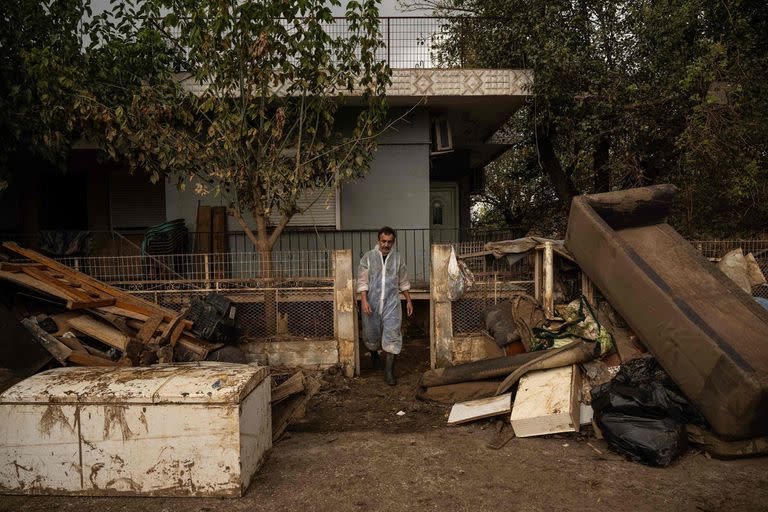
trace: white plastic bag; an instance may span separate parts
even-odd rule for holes
[[[452,247],[448,265],[448,294],[449,300],[454,301],[459,299],[463,294],[464,290],[472,285],[474,280],[472,273],[463,262],[459,262],[456,257],[454,249]]]

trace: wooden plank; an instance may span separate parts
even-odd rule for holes
[[[530,372],[521,378],[510,417],[511,424],[518,438],[566,432],[577,432],[579,428],[579,416],[580,412],[579,393],[581,380],[578,364],[564,367]]]
[[[543,255],[542,251],[538,250],[534,250],[533,254],[534,262],[534,297],[537,301],[541,301],[542,293],[542,285],[543,263]]]
[[[131,319],[139,320],[143,322],[147,320],[150,317],[144,314],[131,311],[115,306],[107,306],[99,308],[103,311],[113,314]]]
[[[196,225],[195,229],[196,233],[195,240],[195,252],[207,254],[211,252],[212,246],[211,234],[212,226],[212,216],[211,207],[198,204],[197,213]]]
[[[23,272],[38,280],[46,283],[52,286],[57,287],[66,293],[81,301],[91,300],[93,297],[82,290],[61,279],[53,277],[44,270],[32,267],[25,267]]]
[[[186,328],[186,324],[181,320],[174,328],[171,333],[169,341],[171,346],[175,346],[178,341]]]
[[[42,329],[33,317],[21,319],[21,323],[46,350],[58,361],[62,364],[66,364],[66,360],[73,352],[72,350],[57,339]]]
[[[74,352],[85,353],[87,354],[88,352],[85,345],[79,341],[76,337],[68,336],[61,336],[57,338],[60,341]]]
[[[80,301],[81,300],[68,300],[66,304],[67,309],[74,310],[89,309],[93,309],[108,306],[112,306],[116,302],[114,298],[105,298],[101,299],[92,299]]]
[[[580,272],[581,280],[581,293],[584,297],[588,304],[590,304],[593,308],[597,306],[595,299],[595,291],[594,286],[588,276],[584,272]]]
[[[156,338],[155,343],[160,346],[165,345],[170,343],[171,335],[178,326],[183,332],[184,328],[183,319],[184,312],[181,313],[169,321],[162,331],[161,335]]]
[[[338,341],[339,359],[345,374],[349,379],[355,375],[359,375],[358,355],[359,345],[355,319],[357,315],[355,291],[355,279],[352,262],[352,250],[338,250],[333,252],[333,265],[335,278],[334,285],[334,333]]]
[[[0,265],[0,271],[5,271],[13,273],[23,273],[25,268],[34,267],[39,269],[43,269],[47,268],[43,265],[38,264],[20,263],[14,263],[2,262]]]
[[[34,291],[40,292],[66,301],[76,300],[77,299],[60,288],[40,281],[24,273],[18,273],[6,271],[0,271],[0,279],[8,281]]]
[[[430,291],[432,299],[430,303],[430,328],[431,332],[430,341],[430,361],[432,369],[451,365],[451,348],[453,341],[453,328],[451,304],[448,292],[448,268],[452,247],[447,244],[437,244],[432,246],[430,262]]]
[[[294,374],[281,384],[272,390],[271,401],[274,404],[294,394],[302,392],[305,388],[304,381],[304,377],[303,373],[299,371]]]
[[[20,247],[14,242],[3,242],[3,247],[56,271],[67,277],[68,280],[82,283],[117,299],[116,306],[149,315],[157,311],[163,311],[166,321],[170,321],[177,314],[172,311],[118,289],[84,274],[54,260],[34,251]]]
[[[480,419],[509,413],[511,409],[511,393],[507,393],[497,396],[467,401],[454,404],[450,412],[448,420],[448,425],[455,425],[473,421]]]
[[[305,406],[309,399],[305,394],[295,395],[275,405],[272,410],[272,439],[274,443],[284,433],[292,418],[297,411]]]
[[[76,280],[71,282],[66,280],[66,276],[59,273],[55,274],[50,273],[47,269],[40,269],[35,266],[31,265],[24,269],[25,273],[41,281],[46,282],[51,285],[60,287],[73,296],[80,302],[85,302],[97,300],[106,300],[110,299],[115,300],[110,296],[105,294],[94,288],[83,284]]]
[[[82,315],[66,320],[71,328],[81,333],[94,338],[121,351],[125,351],[131,338],[113,327],[101,321],[87,315]]]
[[[89,310],[89,313],[102,319],[117,329],[124,334],[130,337],[135,337],[135,330],[128,326],[127,319],[121,316],[110,313],[97,308]]]
[[[125,310],[148,317],[149,317],[157,313],[162,313],[164,322],[169,322],[179,315],[176,311],[160,307],[153,303],[144,300],[145,303],[138,303],[124,300],[123,298],[119,298],[114,305],[120,309]],[[181,321],[185,324],[185,329],[191,329],[193,322],[186,320]]]
[[[69,362],[79,366],[122,366],[124,365],[112,360],[87,353],[77,352],[72,352],[68,359]]]
[[[147,319],[141,327],[136,337],[140,341],[144,343],[148,343],[162,322],[163,320],[163,313],[157,313],[147,318]]]
[[[544,310],[546,318],[550,319],[554,318],[555,313],[554,308],[554,261],[552,243],[547,241],[544,245],[543,258],[543,285],[542,306]]]
[[[225,206],[217,206],[211,208],[211,223],[212,243],[211,247],[213,253],[221,254],[229,252],[227,234],[227,212]]]
[[[598,319],[603,326],[611,335],[613,339],[615,349],[623,363],[639,357],[642,357],[646,352],[634,342],[637,338],[618,313],[606,301],[599,305],[597,313]]]

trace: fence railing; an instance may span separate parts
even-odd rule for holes
[[[266,266],[257,252],[246,252],[207,254],[146,255],[130,256],[79,257],[59,258],[61,262],[90,276],[115,286],[134,292],[161,290],[196,290],[203,291],[245,289],[277,287],[308,287],[327,286],[333,278],[331,251],[291,251],[287,252],[273,252],[271,265]]]
[[[504,26],[503,21],[495,19],[463,17],[405,16],[379,17],[379,29],[382,38],[383,46],[376,51],[376,58],[387,62],[391,68],[411,69],[416,68],[458,68],[468,65],[472,66],[470,43],[462,44],[461,39],[464,37],[469,40],[473,32],[481,28],[485,29],[490,21],[499,26]],[[351,34],[349,24],[345,18],[337,17],[330,23],[323,23],[323,28],[328,35],[334,38],[347,37]],[[449,58],[439,52],[449,40],[451,49],[460,49],[457,56],[454,51]],[[170,28],[170,35],[177,39],[181,32],[179,27]],[[290,30],[292,26],[286,22],[286,27]]]

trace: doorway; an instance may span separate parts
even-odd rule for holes
[[[455,183],[432,183],[430,187],[430,240],[432,244],[440,244],[453,243],[459,241],[458,185]]]

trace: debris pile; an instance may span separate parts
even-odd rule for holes
[[[0,280],[5,288],[12,291],[10,305],[2,309],[8,326],[14,323],[11,317],[17,317],[37,343],[45,349],[47,357],[31,356],[37,363],[20,365],[18,352],[13,358],[11,368],[18,368],[19,377],[27,376],[42,368],[51,357],[64,366],[138,366],[175,361],[201,361],[225,345],[211,342],[201,337],[193,321],[186,317],[184,310],[180,313],[147,301],[106,284],[34,251],[22,248],[11,242],[5,242],[3,247],[28,260],[21,263],[0,262]],[[213,332],[221,332],[222,318],[217,318],[214,322],[204,325]],[[202,318],[204,307],[200,305],[197,317]],[[24,350],[21,341],[17,349]]]
[[[485,324],[492,339],[510,355],[427,371],[422,375],[420,398],[454,403],[448,423],[453,424],[507,414],[506,426],[488,446],[498,448],[511,438],[574,432],[587,425],[606,440],[611,449],[636,461],[655,466],[668,466],[693,443],[714,456],[727,458],[768,453],[768,313],[748,293],[766,282],[754,258],[737,250],[727,254],[717,266],[704,258],[666,222],[675,188],[669,184],[574,198],[564,245],[546,240],[550,267],[553,252],[577,265],[582,274],[582,296],[566,304],[558,304],[551,276],[537,300],[522,293],[485,311]],[[542,240],[527,239],[486,245],[487,252],[517,258]]]
[[[315,376],[298,371],[285,378],[285,374],[277,374],[272,377],[271,407],[272,411],[272,441],[277,441],[284,433],[290,424],[304,417],[309,400],[320,390],[321,384],[320,380]]]

